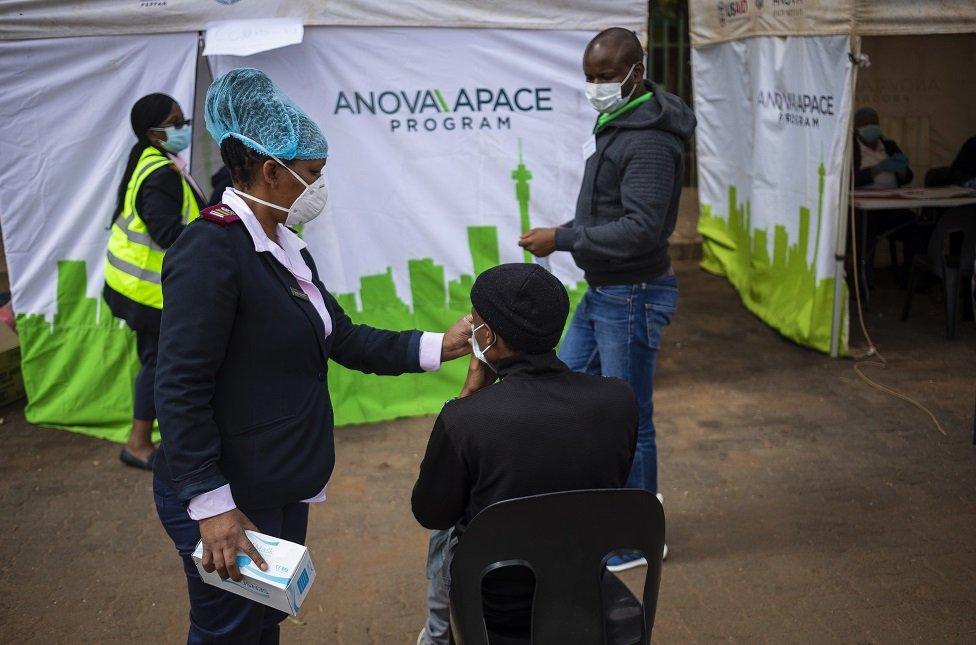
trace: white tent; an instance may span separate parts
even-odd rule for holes
[[[700,123],[697,136],[705,268],[730,278],[748,308],[787,337],[836,356],[846,351],[848,321],[844,277],[852,109],[872,104],[881,111],[882,127],[906,149],[920,183],[927,168],[949,163],[962,141],[976,133],[976,86],[969,81],[976,55],[976,4],[970,0],[917,1],[741,0],[690,0],[695,104]]]
[[[593,114],[583,96],[580,64],[584,45],[596,30],[615,25],[646,33],[647,3],[642,0],[608,3],[598,0],[522,2],[340,0],[329,2],[225,0],[107,1],[7,1],[0,4],[0,155],[0,215],[21,344],[28,420],[120,440],[129,424],[135,359],[132,334],[108,313],[100,296],[105,248],[123,162],[134,139],[128,121],[130,107],[140,96],[160,90],[174,96],[187,114],[197,108],[209,74],[197,46],[230,20],[252,20],[229,31],[247,40],[283,38],[282,46],[244,57],[220,54],[208,60],[216,72],[243,65],[264,69],[322,125],[330,142],[330,211],[303,230],[324,281],[355,319],[388,328],[442,329],[469,310],[468,293],[474,275],[495,263],[523,259],[515,240],[526,225],[558,225],[572,209],[582,169],[580,150],[592,126]],[[365,422],[436,411],[464,378],[460,363],[435,374],[383,380],[332,367],[329,379],[338,423]],[[198,117],[193,157],[208,169],[219,164]],[[579,275],[567,260],[552,268],[577,295]]]

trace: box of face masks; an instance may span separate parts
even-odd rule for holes
[[[243,577],[241,583],[230,579],[222,580],[216,571],[208,573],[202,567],[203,550],[202,541],[199,542],[192,556],[201,578],[207,583],[243,597],[293,615],[297,614],[315,579],[316,573],[307,548],[302,545],[248,530],[246,535],[268,564],[268,571],[263,571],[247,556],[239,552],[237,556],[237,565]]]

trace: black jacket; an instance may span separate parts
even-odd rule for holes
[[[668,239],[675,227],[684,170],[686,148],[696,125],[696,119],[691,109],[677,97],[646,81],[646,88],[654,92],[651,99],[608,123],[596,133],[596,151],[586,161],[573,222],[556,230],[556,249],[571,252],[576,263],[584,272],[587,282],[593,286],[636,284],[649,281],[669,271]]]
[[[541,355],[521,355],[498,363],[500,381],[469,396],[447,403],[436,420],[412,495],[412,509],[417,520],[426,528],[445,529],[454,526],[458,535],[483,508],[498,501],[532,495],[569,490],[624,487],[636,449],[637,405],[631,389],[624,381],[572,372],[552,353]],[[522,567],[502,567],[487,574],[483,582],[486,624],[491,633],[525,636],[530,629],[534,576]]]
[[[874,182],[874,178],[869,167],[861,169],[861,153],[859,140],[855,133],[853,148],[853,166],[855,170],[855,187],[859,187],[869,185]],[[903,153],[897,143],[892,140],[882,137],[881,141],[888,157]],[[900,175],[896,173],[896,179],[898,186],[902,186],[911,182],[913,178],[913,173],[909,166],[904,176]]]
[[[571,372],[553,353],[541,355],[524,354],[498,363],[500,381],[469,396],[446,403],[435,423],[412,495],[412,510],[419,523],[430,529],[444,529],[455,526],[460,532],[481,509],[500,500],[567,490],[622,487],[626,482],[636,446],[637,411],[636,400],[630,386],[621,380]]]
[[[361,372],[392,375],[419,371],[420,332],[390,332],[354,324],[320,282],[311,256],[302,251],[332,319],[333,332],[325,338],[322,320],[292,275],[268,253],[258,253],[242,221],[219,223],[203,218],[190,224],[165,256],[162,277],[164,304],[155,381],[155,400],[163,443],[154,465],[160,477],[176,488],[182,502],[229,482],[236,503],[242,510],[277,507],[317,495],[328,481],[334,465],[333,416],[327,381],[328,359]]]

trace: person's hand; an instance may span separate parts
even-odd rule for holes
[[[445,332],[442,343],[441,360],[443,362],[450,361],[470,353],[472,348],[470,342],[471,336],[472,318],[469,314],[462,317],[449,329]]]
[[[497,376],[485,363],[473,356],[470,359],[466,380],[460,393],[460,397],[465,397],[491,384],[496,380]]]
[[[519,241],[519,246],[524,248],[537,257],[545,257],[551,254],[556,250],[555,237],[556,228],[535,228],[522,235]]]
[[[241,581],[243,577],[239,570],[236,558],[239,551],[247,555],[263,571],[267,571],[268,566],[263,558],[244,533],[245,529],[255,531],[259,529],[237,508],[200,521],[199,527],[203,545],[203,554],[202,565],[205,571],[212,572],[216,570],[222,579],[230,578],[236,581]]]

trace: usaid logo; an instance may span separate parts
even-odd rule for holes
[[[720,25],[724,27],[728,23],[745,18],[749,11],[749,4],[748,0],[719,0],[717,3],[718,16]],[[762,0],[757,0],[757,8],[761,8]]]

